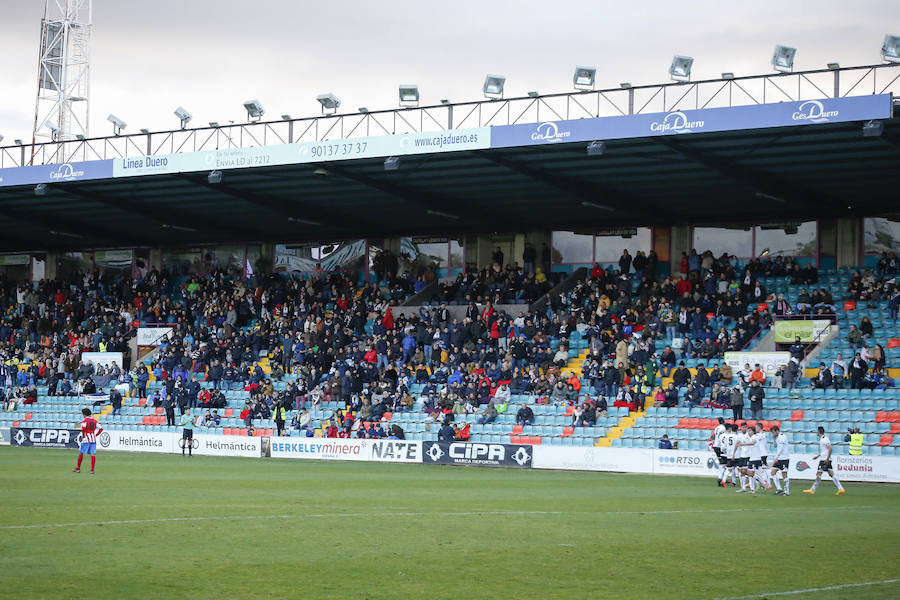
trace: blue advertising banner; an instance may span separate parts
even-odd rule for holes
[[[497,148],[604,140],[729,131],[825,123],[834,123],[887,118],[891,117],[891,94],[874,95],[744,106],[728,107],[572,120],[548,121],[538,123],[492,127],[491,133],[491,148]]]
[[[0,187],[44,183],[61,183],[75,181],[90,180],[111,178],[113,174],[113,159],[45,165],[39,165],[0,169]]]

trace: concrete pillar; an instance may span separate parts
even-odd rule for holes
[[[161,270],[162,266],[162,250],[159,248],[151,248],[149,251],[149,270],[154,269]]]
[[[50,280],[56,279],[57,275],[57,253],[47,253],[46,258],[44,270],[44,278]]]
[[[862,265],[862,220],[858,218],[843,218],[837,220],[837,257],[836,261],[838,267],[850,267]]]
[[[670,253],[669,257],[670,273],[674,278],[679,271],[682,253],[689,254],[692,246],[691,231],[691,227],[687,225],[677,225],[671,227],[670,242]]]

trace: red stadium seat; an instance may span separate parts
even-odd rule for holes
[[[794,410],[790,419],[792,421],[800,421],[804,420],[804,411],[802,410]]]
[[[882,446],[888,446],[892,445],[894,436],[890,433],[886,433],[881,436],[880,440],[877,445]]]
[[[142,406],[140,407],[146,406],[147,402],[147,398],[140,398],[138,402],[138,406]]]
[[[382,420],[384,421],[388,421],[392,420],[393,414],[392,412],[385,412],[383,415]]]
[[[566,437],[570,436],[574,434],[574,426],[568,426],[564,428],[564,432],[562,433],[560,437]]]
[[[568,406],[565,415],[568,416],[572,416],[574,413],[574,406]]]
[[[164,413],[164,409],[161,407],[157,407],[155,410],[155,414],[158,415],[163,415]]]
[[[844,303],[843,309],[844,311],[848,311],[855,310],[857,305],[855,301],[848,301]]]
[[[229,418],[233,416],[234,412],[234,409],[230,408],[226,409],[225,408],[224,416],[225,418]]]
[[[757,312],[761,313],[766,311],[769,309],[769,305],[767,303],[763,302],[764,303],[759,303],[757,307]]]
[[[900,347],[900,338],[890,338],[888,342],[888,348],[895,348]]]
[[[515,425],[513,428],[511,435],[517,436],[523,433],[524,426],[522,425]]]

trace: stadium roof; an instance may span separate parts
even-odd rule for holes
[[[844,216],[896,215],[897,175],[900,171],[900,118],[885,119],[883,135],[865,138],[860,122],[837,123],[607,141],[603,156],[588,156],[585,142],[405,156],[398,170],[384,170],[384,158],[227,170],[220,184],[209,183],[205,172],[58,183],[46,186],[45,195],[37,196],[33,185],[0,188],[0,251],[57,250],[109,247],[174,246],[257,241],[281,242],[327,240],[400,235],[435,235],[565,229],[584,230],[609,227],[687,224],[741,225]]]

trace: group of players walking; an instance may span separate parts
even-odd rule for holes
[[[712,449],[718,458],[719,466],[717,485],[726,488],[730,479],[732,486],[739,486],[738,493],[756,493],[757,489],[765,491],[776,487],[775,495],[790,496],[790,443],[785,435],[776,424],[767,433],[760,422],[752,426],[745,423],[727,423],[721,417],[710,439]],[[816,478],[810,489],[802,490],[808,494],[815,494],[824,472],[830,476],[837,489],[837,496],[846,492],[835,473],[831,460],[833,447],[823,428],[818,426],[819,452],[813,459],[818,461]],[[775,446],[774,455],[770,454],[770,437]]]

